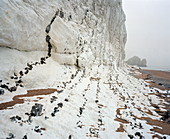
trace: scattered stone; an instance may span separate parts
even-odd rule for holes
[[[24,114],[30,116],[30,114],[28,113],[26,113]]]
[[[22,118],[21,117],[17,115],[16,118],[16,119],[21,120]]]
[[[140,137],[141,136],[140,132],[136,132],[135,135],[135,136],[139,136]]]
[[[19,72],[20,76],[23,76],[23,74],[24,76],[23,71],[21,71]]]
[[[75,79],[73,78],[75,77],[73,73],[71,76],[71,79]]]
[[[20,86],[20,87],[24,87],[21,83]]]
[[[59,17],[60,15],[60,18],[64,18],[64,13],[61,9],[60,13]]]
[[[90,128],[89,130],[91,134],[93,134],[98,135],[99,131],[99,129],[95,128]]]
[[[79,110],[81,116],[84,108],[80,107]]]
[[[22,80],[18,80],[18,81],[15,82],[17,83],[22,83]]]
[[[39,62],[42,64],[46,64],[46,62],[42,60]]]
[[[95,103],[98,103],[100,101],[96,100],[95,99]]]
[[[98,123],[99,121],[102,125],[102,119],[98,119]]]
[[[18,115],[10,117],[11,122],[15,122],[13,121],[17,122],[17,120],[21,120],[23,119],[19,116]]]
[[[58,108],[59,109],[59,107],[61,107],[62,108],[63,104],[61,103],[58,104],[58,107],[54,107],[54,112],[53,113],[51,113],[51,116],[54,117],[56,113],[59,112]],[[62,105],[61,104],[62,104]],[[61,106],[60,106],[61,105]]]
[[[54,117],[55,115],[55,113],[51,113],[51,116]]]
[[[18,77],[14,77],[14,79],[18,79]]]
[[[68,99],[63,100],[67,102],[68,102]]]
[[[134,136],[133,135],[129,135],[128,136],[130,139],[134,139]]]
[[[52,103],[58,99],[56,96],[52,96],[51,100],[49,101]]]
[[[26,69],[25,74],[28,74],[29,70],[27,70]]]
[[[21,117],[17,115],[17,116],[14,117],[18,120],[21,120]]]
[[[68,139],[71,139],[72,137],[73,136],[69,135]]]
[[[143,129],[141,122],[140,124],[139,122],[139,129]]]
[[[72,15],[70,14],[68,18],[68,22],[69,21],[72,19]]]
[[[9,89],[7,85],[3,84],[1,85],[0,86],[0,87],[5,89]]]
[[[63,107],[63,103],[58,103],[58,105],[57,103],[58,107],[62,108]]]
[[[24,135],[23,139],[28,139],[27,136],[28,135]]]
[[[5,91],[2,89],[0,89],[0,95],[4,95]]]
[[[45,116],[45,120],[49,119],[49,117]]]
[[[170,110],[167,110],[163,115],[161,118],[161,120],[165,121],[166,120],[170,118]]]
[[[55,113],[59,112],[58,107],[55,107],[54,109],[54,113]]]
[[[17,90],[17,88],[18,87],[14,86],[10,88],[9,91],[12,92]]]
[[[11,139],[15,138],[15,135],[11,133],[9,133],[9,137],[5,138],[7,139]]]
[[[43,57],[42,56],[41,61],[45,61],[45,57]]]
[[[35,126],[34,131],[38,133],[41,133],[41,131],[39,127],[40,126]]]
[[[30,124],[31,124],[33,120],[31,120],[31,114],[28,118],[27,122]]]
[[[77,127],[82,128],[82,125],[78,125]]]
[[[42,114],[41,115],[43,105],[41,104],[36,103],[33,107],[32,105],[31,114],[31,116],[41,116]]]
[[[12,117],[10,117],[11,122],[12,122],[16,121],[16,117],[14,116]]]
[[[27,62],[28,69],[31,70],[32,70],[33,66],[28,63]]]

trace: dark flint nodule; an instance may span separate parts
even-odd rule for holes
[[[23,76],[23,72],[21,71],[18,73],[22,76]]]
[[[134,136],[133,135],[129,135],[128,136],[130,139],[134,139]]]
[[[23,139],[27,139],[27,135],[24,135]]]
[[[17,90],[17,88],[18,87],[14,86],[10,88],[9,91],[12,92]]]
[[[58,107],[62,107],[61,108],[63,107],[63,103],[58,103]]]
[[[47,26],[45,31],[47,32],[45,33],[49,33],[51,26],[50,27],[51,24]]]
[[[43,105],[41,104],[36,103],[33,107],[32,105],[31,114],[31,116],[41,116],[42,109]]]
[[[3,84],[1,84],[0,87],[5,89],[9,89],[7,85]]]
[[[60,16],[59,14],[60,18],[64,18],[64,12],[62,11],[60,11]]]
[[[0,95],[4,95],[5,91],[2,89],[0,89]]]
[[[68,102],[68,99],[65,99],[66,102]]]
[[[11,139],[15,138],[15,135],[13,133],[9,133],[9,137],[5,138],[7,139]]]
[[[136,132],[135,135],[136,136],[141,136],[140,132]]]
[[[49,42],[51,38],[48,34],[46,37],[46,42]]]
[[[69,135],[68,139],[71,139],[72,137],[73,136]]]

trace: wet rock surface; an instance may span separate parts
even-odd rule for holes
[[[170,72],[162,71],[146,70],[148,69],[144,70],[146,69],[141,69],[140,72],[144,74],[147,74],[150,78],[149,79],[154,81],[151,82],[158,84],[158,85],[163,87],[167,90],[170,90]]]

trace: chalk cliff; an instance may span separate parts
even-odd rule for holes
[[[0,69],[1,74],[0,78],[3,79],[14,72],[19,72],[27,63],[34,62],[48,54],[50,50],[50,58],[54,63],[71,65],[75,65],[79,67],[91,67],[91,65],[114,65],[115,70],[118,66],[122,66],[122,62],[125,56],[124,48],[126,41],[125,15],[122,9],[122,2],[119,0],[100,0],[96,1],[78,0],[67,0],[69,1],[61,0],[55,1],[41,0],[43,1],[26,0],[8,1],[4,0],[0,2],[1,11],[0,9],[0,52],[1,66],[6,65],[6,67]],[[44,76],[39,72],[40,76]],[[45,70],[48,72],[49,68]]]
[[[126,41],[125,15],[122,9],[122,0],[1,0],[0,3],[0,118],[0,138],[15,139],[85,139],[93,138],[108,139],[141,139],[146,138],[148,139],[156,137],[163,138],[169,136],[168,112],[163,116],[162,112],[165,112],[166,103],[157,96],[152,94],[160,92],[165,95],[165,92],[149,86],[144,80],[138,79],[130,75],[133,70],[139,74],[136,70],[128,68],[123,62],[125,55],[124,49]]]
[[[117,60],[119,63],[124,57],[124,47],[126,40],[125,20],[125,16],[121,6],[121,1],[117,0],[91,1],[77,0],[79,1],[62,1],[64,0],[56,1],[48,1],[19,0],[15,1],[1,1],[1,15],[0,20],[1,24],[0,33],[1,40],[0,41],[0,45],[3,46],[16,49],[20,51],[44,51],[48,49],[45,39],[47,34],[45,30],[49,30],[49,34],[51,38],[50,42],[53,46],[54,56],[59,55],[66,57],[72,56],[74,61],[77,61],[73,58],[83,55],[82,53],[86,53],[86,55],[94,58],[90,60],[96,60],[95,62],[109,63],[108,59],[113,56],[113,60]]]

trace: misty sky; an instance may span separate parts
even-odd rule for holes
[[[159,68],[159,67],[166,68],[170,69],[170,0],[123,0],[123,8],[126,15],[126,26],[128,38],[126,45],[126,59],[127,59],[135,55],[139,56],[141,58],[146,58],[149,66],[155,66]]]

